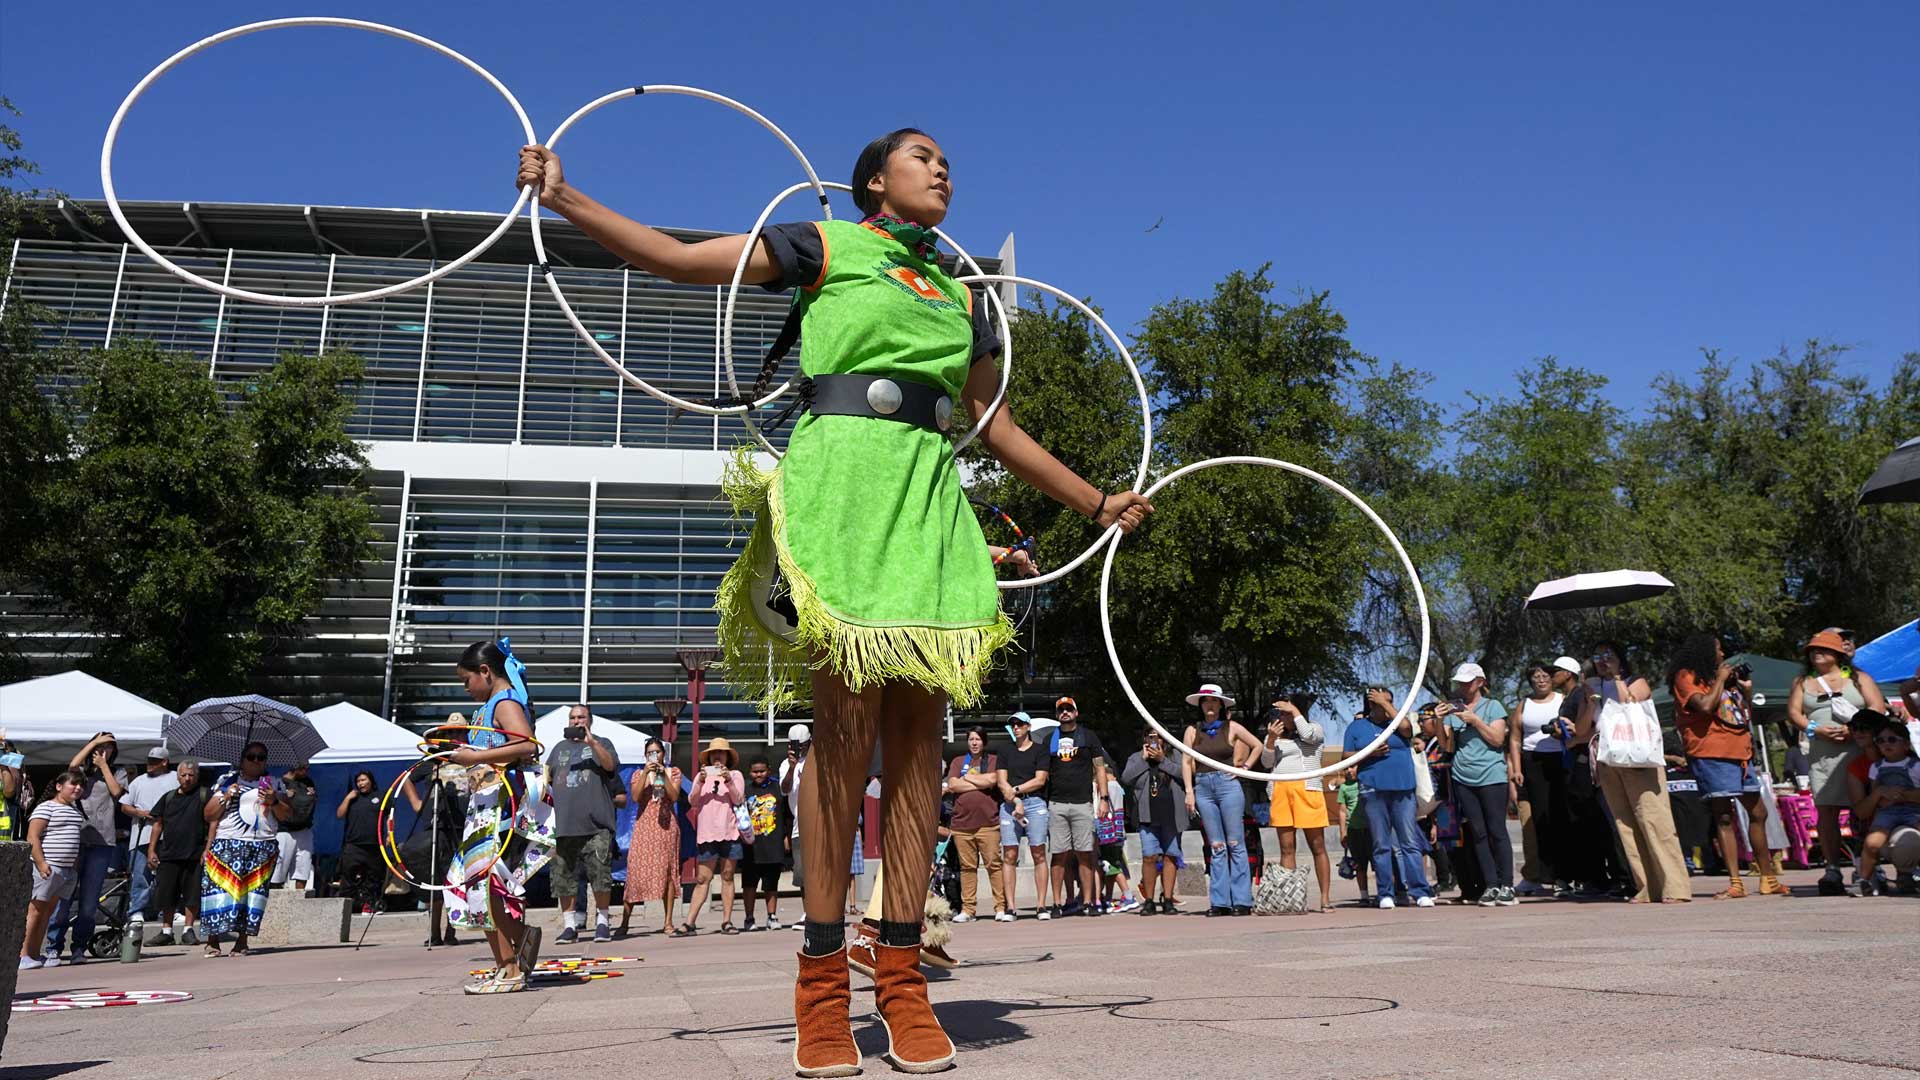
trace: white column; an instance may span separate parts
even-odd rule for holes
[[[628,311],[630,268],[622,268],[622,287],[620,333],[617,356],[623,368],[625,367]],[[615,447],[621,446],[623,416],[624,412],[624,388],[627,382],[624,377],[616,375],[616,416],[614,442]]]
[[[531,300],[533,293],[533,267],[531,263],[527,265],[523,322],[521,357],[517,401],[515,431],[513,441],[516,445],[521,441],[523,428],[526,396],[526,379],[530,339],[530,322]]]
[[[224,318],[229,298],[222,293],[219,298],[209,362],[209,378],[213,379],[216,375],[217,361],[224,324]],[[229,248],[223,271],[222,285],[229,285],[234,254],[233,248]]]
[[[332,305],[321,307],[322,315],[319,336],[318,352],[325,352],[327,339],[330,326],[330,317]],[[333,286],[337,261],[337,254],[329,254],[329,259],[325,290],[326,294],[331,295],[333,291]]]
[[[117,311],[123,284],[125,266],[130,244],[123,243],[115,281],[102,348],[110,347],[117,317]]]
[[[9,293],[13,271],[17,263],[20,244],[20,238],[16,237],[11,249],[5,278],[0,281],[0,315],[4,314]]]
[[[395,566],[383,682],[383,693],[381,715],[383,719],[392,720],[392,697],[396,639],[400,624],[400,615],[408,590],[406,572],[408,557],[408,539],[410,515],[410,493],[411,474],[404,472],[394,556]]]
[[[716,399],[720,396],[722,351],[719,333],[715,333],[713,395]],[[724,313],[725,286],[716,286],[716,331],[721,327]],[[722,417],[715,415],[712,419],[712,448],[716,451],[720,449],[720,424]]]
[[[769,702],[766,712],[766,739],[770,747],[774,743],[776,726],[774,706]],[[772,684],[774,669],[774,662],[773,649],[769,641],[767,648],[767,667],[768,685]]]
[[[426,307],[423,317],[416,387],[416,408],[411,437],[414,442],[420,441],[424,407],[425,377],[425,367],[428,360],[431,334],[435,282],[429,282],[427,288]]]
[[[597,530],[597,492],[598,484],[597,477],[589,481],[589,496],[587,522],[587,538],[586,571],[583,595],[583,609],[579,701],[583,703],[589,702],[590,678],[590,644],[592,627],[594,570]]]

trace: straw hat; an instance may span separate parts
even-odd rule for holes
[[[1211,697],[1218,699],[1226,706],[1231,706],[1235,704],[1235,699],[1225,694],[1219,684],[1207,683],[1200,686],[1198,691],[1186,697],[1186,702],[1190,705],[1198,705],[1201,699]]]
[[[731,746],[728,740],[722,737],[715,737],[709,743],[701,755],[701,761],[703,766],[714,752],[724,752],[728,757],[727,769],[738,768],[738,753]]]

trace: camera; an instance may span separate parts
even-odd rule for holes
[[[569,724],[563,728],[563,737],[568,740],[578,741],[585,739],[587,732],[586,726],[582,725]]]
[[[1733,681],[1738,682],[1750,681],[1754,673],[1751,664],[1743,663],[1731,668],[1731,677]]]

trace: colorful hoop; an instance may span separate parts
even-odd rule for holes
[[[419,765],[432,760],[448,758],[464,746],[430,753],[404,770],[391,782],[376,811],[376,845],[387,868],[401,881],[414,888],[427,892],[452,890],[453,886],[445,883],[427,884],[413,878],[406,869],[393,835],[393,814],[391,803],[401,784]],[[492,857],[463,881],[460,888],[469,888],[484,879],[501,857],[511,836],[512,821],[518,817],[519,804],[505,767],[497,763],[491,763],[499,782],[506,790],[510,808],[505,838],[497,839]],[[537,740],[522,736],[527,741],[539,745]],[[501,732],[510,736],[516,733]]]

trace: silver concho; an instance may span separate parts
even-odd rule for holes
[[[869,405],[875,412],[883,416],[892,415],[900,409],[903,403],[903,394],[898,384],[891,380],[882,378],[871,383],[866,392],[866,398]]]
[[[936,425],[941,432],[948,432],[952,427],[953,401],[948,395],[941,395],[936,401],[934,407],[934,417]]]

